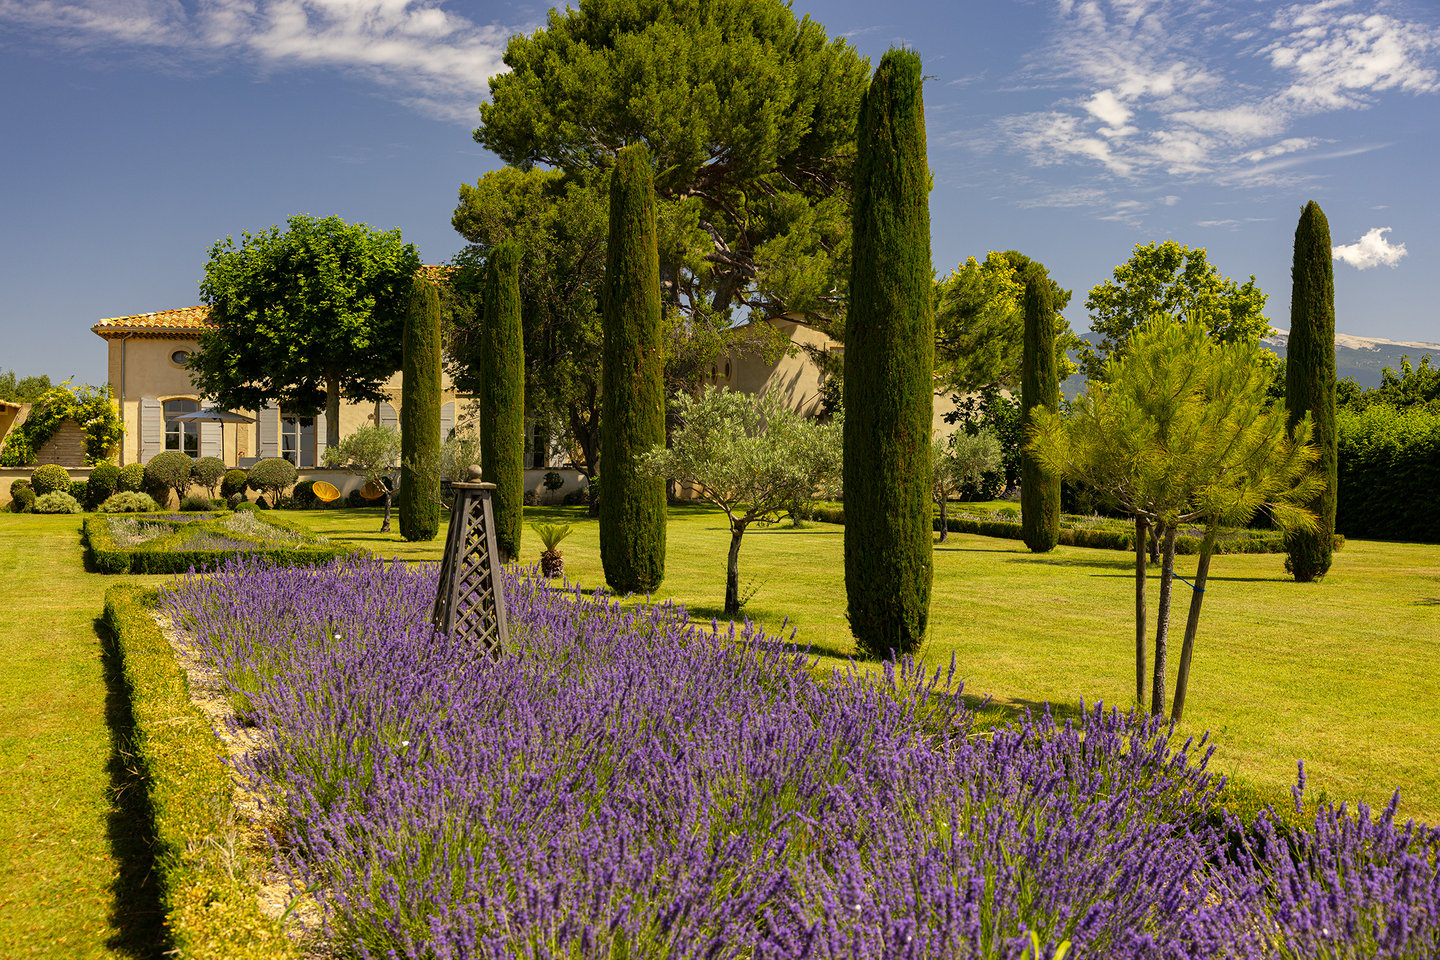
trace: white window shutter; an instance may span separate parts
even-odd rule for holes
[[[325,412],[322,411],[315,416],[315,443],[316,447],[315,458],[315,466],[320,467],[324,465],[324,459],[327,448],[327,418]]]
[[[267,401],[257,413],[257,456],[261,459],[279,457],[279,425],[280,411],[277,404]]]
[[[222,424],[211,422],[203,422],[199,423],[200,431],[200,457],[213,457],[223,459]]]
[[[452,401],[445,404],[441,407],[440,428],[440,438],[442,445],[449,439],[454,428],[455,414],[456,404]]]
[[[396,409],[392,404],[383,401],[378,403],[377,408],[378,425],[391,428],[398,431],[399,427],[398,416]]]
[[[163,405],[159,399],[152,397],[142,397],[140,404],[140,463],[146,463],[164,449],[164,438],[165,426],[163,414]]]

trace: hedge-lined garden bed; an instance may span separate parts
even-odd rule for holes
[[[261,556],[279,565],[305,565],[321,563],[356,553],[356,548],[329,543],[263,514],[247,511],[231,514],[98,515],[86,518],[83,529],[87,568],[95,572],[165,574],[212,568],[236,556]]]
[[[207,720],[191,699],[187,678],[153,616],[156,593],[123,583],[107,590],[103,620],[113,638],[135,723],[133,742],[128,745],[147,789],[153,818],[154,862],[172,953],[187,960],[289,960],[299,954],[278,923],[264,914],[259,905],[253,867],[242,845],[233,843],[238,818],[230,773],[221,758],[223,749]]]
[[[1134,550],[1134,526],[1131,522],[1100,517],[1067,514],[1062,515],[1058,541],[1061,545],[1130,551]],[[983,509],[951,506],[947,511],[947,526],[950,531],[1014,540],[1023,540],[1018,510],[1013,518],[995,514]],[[1224,528],[1217,538],[1216,552],[1220,554],[1251,553],[1284,553],[1283,535],[1271,530]],[[1203,527],[1182,527],[1176,535],[1176,552],[1181,555],[1198,554],[1204,535]],[[812,506],[808,512],[811,519],[840,524],[844,523],[844,505],[822,505]],[[939,516],[934,519],[935,529],[939,529]]]

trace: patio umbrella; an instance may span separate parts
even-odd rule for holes
[[[204,409],[193,412],[178,415],[169,419],[178,421],[191,422],[208,422],[221,424],[222,434],[222,456],[223,454],[223,425],[229,423],[255,423],[254,418],[229,411],[214,409]]]

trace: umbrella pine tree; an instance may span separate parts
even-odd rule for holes
[[[488,259],[481,335],[479,392],[481,461],[483,480],[496,485],[492,496],[496,541],[503,560],[508,561],[518,556],[521,537],[524,487],[525,399],[524,362],[519,278],[521,251],[515,243],[502,243],[493,249]]]
[[[401,534],[406,541],[427,541],[435,538],[439,527],[439,489],[441,374],[440,309],[438,292],[433,284],[418,276],[414,282],[403,330],[402,390],[400,418],[401,432],[401,483],[397,501]]]
[[[920,58],[910,51],[892,49],[884,55],[862,101],[859,117],[854,191],[852,259],[844,365],[845,572],[850,625],[860,651],[874,657],[910,653],[920,646],[927,626],[932,579],[931,456],[933,333],[929,208],[930,173],[927,164]]]
[[[1027,275],[1024,299],[1024,333],[1021,386],[1022,429],[1029,424],[1032,410],[1037,407],[1058,411],[1059,392],[1054,344],[1055,338],[1055,314],[1050,282],[1040,269],[1032,267]],[[1060,477],[1044,471],[1030,452],[1021,449],[1021,483],[1022,539],[1033,552],[1045,552],[1053,549],[1058,541],[1060,513]]]
[[[638,457],[665,442],[662,332],[654,185],[648,152],[640,143],[619,151],[612,175],[606,269],[602,294],[603,350],[603,382],[601,440],[600,540],[602,563],[607,583],[619,593],[654,590],[663,580],[666,539],[665,479],[642,473]]]
[[[1331,242],[1327,219],[1318,204],[1310,200],[1303,209],[1295,234],[1292,273],[1291,325],[1287,347],[1286,378],[1286,404],[1292,429],[1308,412],[1313,426],[1313,442],[1320,454],[1316,467],[1326,484],[1308,505],[1317,518],[1314,530],[1296,530],[1287,535],[1287,567],[1298,582],[1308,582],[1324,575],[1331,565],[1337,503],[1338,479],[1337,461],[1334,286]]]

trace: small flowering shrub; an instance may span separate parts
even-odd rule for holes
[[[242,768],[276,816],[277,853],[319,898],[339,952],[365,957],[892,958],[1218,958],[1342,956],[1427,957],[1440,953],[1436,831],[1323,808],[1311,833],[1283,827],[1264,815],[1251,828],[1214,813],[1220,783],[1205,771],[1205,744],[1174,744],[1165,725],[1096,706],[1063,725],[1045,715],[976,736],[951,677],[899,663],[882,675],[813,676],[804,658],[752,628],[722,632],[690,623],[682,607],[629,609],[511,572],[503,573],[513,645],[498,661],[429,627],[435,568],[354,558],[323,567],[280,569],[249,560],[174,582],[161,600],[230,683],[233,702],[266,744]]]
[[[81,513],[83,509],[79,501],[67,492],[56,491],[40,495],[35,501],[32,508],[34,513],[45,514],[70,514]]]

